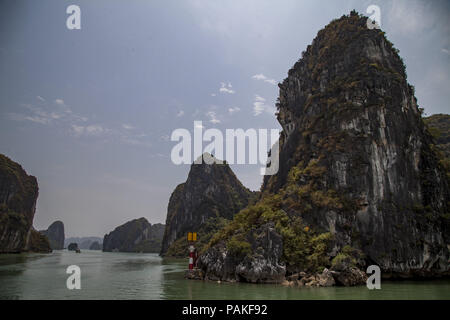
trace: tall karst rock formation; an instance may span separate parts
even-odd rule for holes
[[[40,233],[48,237],[50,243],[51,249],[56,250],[60,250],[64,249],[65,233],[64,229],[64,225],[62,221],[55,221],[49,226],[47,230],[43,230],[39,231]]]
[[[24,251],[32,251],[47,252],[51,251],[48,239],[37,231],[32,227],[38,194],[38,186],[36,178],[28,175],[22,167],[18,163],[14,162],[4,155],[0,154],[0,253],[16,253]]]
[[[407,83],[405,67],[397,51],[380,30],[366,28],[366,18],[354,12],[331,22],[320,32],[280,85],[277,117],[283,129],[280,139],[280,170],[275,176],[265,176],[260,203],[238,214],[232,224],[218,234],[208,251],[200,260],[207,277],[250,281],[262,281],[281,278],[300,271],[314,271],[335,266],[345,257],[362,269],[371,264],[379,265],[384,274],[407,276],[430,276],[449,273],[449,183],[445,171],[433,149],[433,138],[426,129],[414,93],[414,88]],[[254,231],[259,227],[278,244],[275,248],[269,240],[259,253],[254,252],[260,244],[255,238]],[[279,234],[283,240],[280,245]]]
[[[171,196],[169,201],[165,232],[161,251],[162,255],[186,256],[188,254],[186,237],[188,232],[199,232],[200,247],[208,242],[213,233],[224,224],[226,220],[232,219],[235,214],[248,205],[249,200],[256,195],[241,184],[227,163],[215,163],[210,165],[203,162],[202,164],[192,164],[186,182],[177,186]],[[208,157],[211,162],[218,162],[215,158],[207,153],[202,157]]]

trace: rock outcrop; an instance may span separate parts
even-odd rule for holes
[[[70,251],[79,251],[79,248],[78,243],[70,243],[67,248],[69,252]]]
[[[207,243],[209,239],[218,228],[224,224],[224,219],[232,219],[235,214],[248,205],[250,198],[255,194],[241,184],[227,163],[222,163],[211,155],[206,153],[202,157],[208,157],[208,164],[203,161],[199,165],[197,160],[192,164],[186,182],[181,184],[176,187],[169,200],[165,231],[162,246],[161,255],[178,255],[187,256],[187,244],[185,240],[188,232],[197,232],[203,244]]]
[[[33,228],[31,228],[29,237],[26,249],[25,251],[35,252],[40,253],[51,253],[52,249],[48,238]]]
[[[353,285],[363,283],[365,266],[377,264],[385,276],[414,277],[441,276],[449,273],[449,213],[450,197],[448,176],[433,147],[434,141],[423,123],[414,93],[414,88],[407,83],[404,64],[397,51],[380,30],[366,28],[366,18],[354,12],[333,21],[320,32],[279,86],[278,119],[283,128],[280,138],[280,166],[277,175],[265,177],[260,202],[244,210],[224,229],[214,236],[213,244],[200,259],[206,278],[235,279],[250,281],[268,281],[267,272],[262,272],[260,255],[255,253],[252,239],[254,230],[272,221],[282,238],[282,255],[268,255],[276,259],[264,258],[264,264],[286,265],[286,276],[302,272],[313,275],[315,280],[327,268],[338,285]],[[240,239],[239,247],[252,249],[237,259],[228,258],[235,244],[234,239]],[[349,261],[343,270],[332,270],[342,260]],[[266,254],[270,247],[266,244],[262,249]],[[279,274],[274,271],[272,280],[278,279]]]
[[[46,236],[47,236],[48,239],[52,250],[60,250],[64,249],[64,243],[65,239],[64,226],[63,222],[59,221],[56,221],[50,225],[47,230],[41,230],[40,233]]]
[[[161,244],[165,226],[162,224],[156,224],[152,225],[144,218],[140,218],[128,222],[114,229],[115,230],[104,236],[103,245],[103,251],[108,252],[132,252],[155,253],[159,253],[161,249]]]
[[[448,159],[450,158],[450,115],[446,114],[434,114],[434,115],[424,118],[424,121],[433,137],[435,138],[436,143],[436,147],[442,152],[444,157]]]
[[[286,272],[286,266],[281,262],[282,254],[282,238],[280,234],[276,232],[274,223],[267,223],[254,230],[246,240],[237,238],[233,238],[228,243],[222,242],[208,250],[199,258],[198,267],[205,270],[206,279],[211,280],[240,281],[255,283],[280,283],[284,280]]]
[[[36,178],[27,174],[21,166],[0,153],[0,253],[16,253],[35,250],[41,252],[48,252],[52,250],[46,246],[47,240],[36,234],[37,232],[32,227],[38,194],[38,186]]]

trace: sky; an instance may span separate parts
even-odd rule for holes
[[[241,128],[281,129],[274,115],[279,90],[277,86],[319,31],[331,21],[355,9],[364,15],[369,4],[380,7],[381,26],[404,60],[409,82],[415,86],[418,102],[428,115],[449,112],[450,90],[450,2],[406,0],[387,1],[247,0],[148,0],[95,0],[39,0],[0,0],[0,152],[21,164],[28,173],[38,178],[39,194],[34,222],[35,229],[45,229],[56,219],[65,223],[66,236],[102,236],[119,225],[136,218],[145,217],[152,223],[165,223],[169,197],[176,186],[186,180],[190,165],[173,165],[170,155],[175,143],[169,139],[174,129],[185,128],[192,132],[195,120],[202,121],[205,128],[230,129]],[[232,165],[233,170],[244,185],[253,190],[259,189],[263,178],[259,173],[260,165]],[[81,9],[81,30],[68,30],[66,7],[75,4]]]

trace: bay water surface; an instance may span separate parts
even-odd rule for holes
[[[416,281],[382,281],[381,290],[369,290],[364,286],[347,288],[343,287],[320,288],[290,287],[279,285],[193,281],[184,279],[184,271],[187,267],[187,259],[175,260],[163,259],[156,254],[112,253],[98,251],[84,250],[79,254],[62,249],[49,254],[12,254],[0,255],[0,299],[221,299],[225,300],[238,299],[248,300],[257,299],[379,299],[450,299],[450,280]],[[81,290],[67,290],[66,282],[70,274],[65,273],[69,265],[78,265],[81,271]]]

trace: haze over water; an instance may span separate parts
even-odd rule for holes
[[[182,277],[188,261],[180,260],[165,260],[155,254],[109,253],[98,251],[83,250],[81,254],[65,251],[55,251],[51,254],[0,255],[0,299],[226,299],[361,299],[450,299],[450,280],[382,282],[382,290],[368,290],[365,286],[348,288],[341,287],[321,288],[291,288],[278,285],[263,285],[240,283],[221,283],[186,280]],[[66,272],[66,268],[71,265],[78,265],[81,270],[81,290],[67,290],[66,281],[69,276]]]

